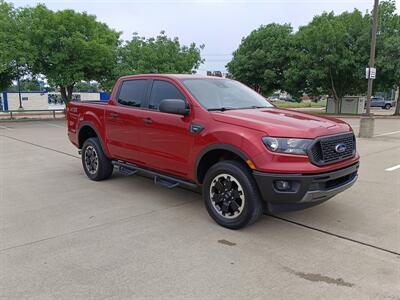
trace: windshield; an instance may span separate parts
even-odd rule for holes
[[[248,87],[236,81],[227,79],[205,79],[186,79],[181,81],[189,91],[203,107],[209,110],[225,110],[234,109],[257,108],[273,107],[266,99]]]

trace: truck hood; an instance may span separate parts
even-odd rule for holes
[[[267,135],[279,137],[309,138],[351,131],[351,127],[346,123],[335,118],[329,117],[322,117],[290,110],[274,108],[267,108],[263,109],[252,109],[230,110],[222,112],[211,112],[212,118],[216,121],[257,130],[263,132]]]

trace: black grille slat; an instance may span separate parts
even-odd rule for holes
[[[335,162],[347,159],[353,157],[355,154],[356,145],[355,144],[355,137],[353,133],[348,133],[344,134],[318,138],[315,143],[311,147],[309,153],[310,158],[312,162],[318,165],[324,165]],[[335,148],[338,144],[342,144],[346,145],[346,150],[342,153],[336,152]]]

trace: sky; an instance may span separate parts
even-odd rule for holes
[[[16,0],[10,1],[16,6],[33,6],[39,3],[44,3],[49,9],[58,10],[67,8],[96,15],[98,20],[104,22],[114,29],[122,32],[121,39],[128,40],[135,31],[141,36],[150,37],[155,36],[165,29],[167,35],[171,37],[179,37],[181,44],[188,45],[193,42],[199,45],[204,44],[205,48],[201,53],[206,62],[200,66],[198,73],[204,73],[208,70],[218,70],[225,71],[225,64],[230,61],[233,52],[239,45],[243,37],[247,36],[251,31],[259,27],[273,22],[281,24],[288,23],[296,30],[300,26],[305,25],[312,20],[313,16],[318,15],[325,11],[333,11],[338,14],[344,11],[351,11],[356,8],[364,13],[371,10],[373,6],[373,0],[242,0],[118,0],[114,1],[110,0],[45,0],[37,1]],[[400,0],[396,0],[397,11],[400,12]]]

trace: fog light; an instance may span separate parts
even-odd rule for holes
[[[275,185],[276,189],[277,189],[281,191],[286,191],[291,189],[291,183],[289,181],[279,180],[277,181],[275,181]]]

